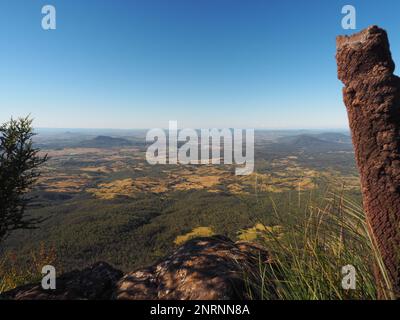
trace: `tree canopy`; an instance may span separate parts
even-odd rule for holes
[[[7,237],[13,230],[22,229],[33,229],[43,220],[39,218],[30,218],[26,213],[26,209],[31,199],[29,192],[40,175],[39,167],[47,160],[47,155],[40,156],[39,149],[34,147],[32,138],[35,134],[32,125],[32,119],[25,117],[26,118],[12,119],[0,126],[0,241]]]

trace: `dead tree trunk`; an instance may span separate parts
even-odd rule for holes
[[[356,160],[360,174],[364,208],[371,231],[374,236],[391,279],[395,295],[400,298],[400,261],[399,257],[400,233],[400,78],[393,74],[395,66],[391,56],[387,33],[375,25],[351,36],[337,36],[337,53],[338,77],[344,83],[343,94],[349,120],[355,152]]]

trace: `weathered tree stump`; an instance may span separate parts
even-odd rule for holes
[[[393,74],[395,67],[391,55],[387,33],[383,30],[376,26],[372,26],[355,35],[337,37],[337,53],[338,77],[344,83],[343,94],[349,120],[355,152],[356,160],[360,174],[364,208],[370,228],[378,246],[392,282],[394,293],[400,298],[400,261],[399,256],[400,232],[400,78]]]

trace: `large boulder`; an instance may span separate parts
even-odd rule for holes
[[[259,263],[268,263],[268,255],[264,249],[256,245],[243,242],[236,243],[223,236],[214,236],[194,239],[190,240],[160,261],[149,267],[136,270],[125,275],[106,263],[101,262],[80,271],[67,272],[56,279],[56,290],[43,290],[40,284],[31,284],[20,287],[0,295],[0,299],[58,300],[97,299],[149,300],[162,299],[182,299],[189,300],[200,299],[211,300],[242,299],[247,298],[248,290],[246,286],[246,279],[250,280],[252,275],[257,274]]]
[[[115,289],[116,282],[123,276],[122,272],[103,262],[98,262],[92,266],[79,271],[75,270],[64,274],[56,279],[56,290],[43,290],[41,284],[30,284],[16,288],[1,295],[1,298],[20,300],[78,300],[82,299],[99,300],[110,299]]]
[[[267,263],[268,256],[265,250],[255,245],[244,243],[235,243],[226,237],[216,236],[215,237],[197,238],[187,242],[166,258],[148,268],[142,269],[127,274],[116,284],[115,298],[132,300],[143,299],[157,299],[212,300],[241,299],[246,298],[247,294],[245,279],[257,269],[259,263]]]

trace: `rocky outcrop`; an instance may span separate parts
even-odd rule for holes
[[[90,267],[80,270],[75,270],[64,274],[56,279],[56,290],[43,290],[41,284],[31,284],[23,286],[2,294],[0,297],[5,299],[26,300],[76,300],[83,299],[98,300],[109,299],[114,292],[116,283],[123,275],[122,271],[117,270],[108,264],[103,262],[99,262]]]
[[[17,299],[112,299],[135,300],[177,299],[190,300],[201,299],[208,300],[243,299],[247,297],[246,279],[258,271],[259,263],[268,263],[268,255],[263,248],[247,243],[235,243],[224,236],[215,236],[189,240],[170,255],[150,267],[137,270],[126,275],[105,263],[100,263],[81,271],[74,271],[63,275],[57,278],[57,290],[43,290],[40,285],[29,285],[17,288],[2,295],[2,298]]]
[[[337,53],[338,77],[344,83],[343,94],[349,120],[358,168],[360,173],[364,207],[369,225],[380,250],[394,287],[395,294],[399,296],[400,290],[400,261],[399,257],[400,237],[400,78],[393,74],[395,67],[390,51],[387,33],[375,25],[351,36],[338,36],[337,41]]]
[[[244,272],[250,268],[258,266],[259,257],[263,261],[267,261],[267,255],[264,250],[253,245],[242,243],[236,244],[227,238],[219,236],[220,237],[200,238],[189,241],[177,250],[170,256],[149,268],[126,274],[117,284],[116,299],[168,299],[211,300],[240,299],[245,298],[246,294],[244,279]]]

